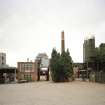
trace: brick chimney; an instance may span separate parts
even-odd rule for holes
[[[64,50],[65,52],[65,44],[64,35],[64,31],[62,31],[61,34],[61,54]]]

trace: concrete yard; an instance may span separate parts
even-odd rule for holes
[[[19,84],[8,84],[0,85],[0,105],[105,105],[105,84],[92,83],[86,82],[82,82],[78,81],[66,83],[55,83],[42,81],[40,82],[27,83]]]

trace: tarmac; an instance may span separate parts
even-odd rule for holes
[[[88,82],[76,81],[72,82],[60,83],[54,83],[50,81],[46,82],[47,81],[41,81],[39,82],[26,83],[16,84],[8,84],[0,85],[0,105],[105,105],[105,84],[94,83]]]

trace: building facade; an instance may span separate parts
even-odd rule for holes
[[[97,70],[96,69],[96,60],[95,62],[96,58],[96,54],[95,41],[95,37],[93,36],[91,36],[89,37],[84,40],[83,47],[83,63],[86,64],[86,68],[89,69]]]
[[[15,67],[11,67],[6,64],[6,53],[0,52],[0,83],[9,83],[16,82],[17,72],[17,68]]]
[[[40,76],[45,76],[47,81],[49,80],[49,59],[46,53],[39,53],[36,58],[36,62],[38,66],[38,82],[40,80]]]
[[[85,63],[90,62],[94,62],[94,58],[96,57],[95,44],[95,38],[96,37],[92,36],[91,37],[84,40],[83,49],[83,62]]]
[[[6,53],[0,53],[0,65],[6,65]]]
[[[18,73],[18,79],[19,81],[23,80],[30,81],[36,81],[37,79],[37,66],[36,62],[19,62],[17,63]]]

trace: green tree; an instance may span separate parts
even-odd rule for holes
[[[97,70],[105,70],[105,65],[104,67],[105,63],[105,44],[102,43],[99,47],[100,48],[96,48],[96,55],[97,53],[96,58],[97,66]]]
[[[66,52],[62,52],[61,56],[58,52],[57,54],[57,52],[54,48],[52,51],[50,65],[51,69],[51,73],[52,79],[54,82],[58,82],[69,81],[69,78],[72,76],[73,72],[72,63],[73,63],[68,49]]]
[[[105,70],[105,65],[104,67],[105,63],[105,44],[102,43],[99,48],[99,58],[100,68],[101,70]]]
[[[57,53],[56,49],[53,49],[52,51],[50,63],[51,71],[51,76],[53,81],[59,80],[56,78],[58,78],[57,73],[58,75],[57,71],[58,73],[58,68],[59,64],[58,66],[59,62],[60,54]]]

